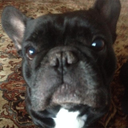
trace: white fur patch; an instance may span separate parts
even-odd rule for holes
[[[55,124],[55,128],[82,128],[83,127],[85,122],[87,118],[87,115],[81,116],[83,117],[78,117],[79,113],[78,111],[73,112],[69,112],[69,111],[63,108],[62,107],[58,113],[57,112],[56,118],[53,118],[55,122],[56,126]]]

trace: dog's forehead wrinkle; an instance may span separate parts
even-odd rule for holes
[[[74,26],[70,25],[72,23],[67,23],[68,29],[66,29],[66,26],[61,25],[63,26],[56,27],[56,24],[58,23],[53,23],[51,20],[51,24],[49,28],[49,24],[48,27],[45,31],[45,27],[44,28],[42,23],[42,25],[43,26],[38,29],[32,29],[31,34],[27,36],[25,35],[26,40],[30,39],[31,44],[32,45],[34,45],[40,52],[41,50],[43,51],[47,49],[55,47],[59,45],[70,45],[74,46],[81,41],[82,45],[91,45],[92,39],[93,39],[93,35],[95,35],[95,33],[101,33],[101,32],[89,27],[86,27],[86,25],[82,26],[84,27],[78,25],[77,27],[73,25]],[[101,37],[100,34],[98,34],[98,37]],[[105,36],[104,33],[103,35]],[[25,44],[24,42],[23,45]],[[29,44],[30,46],[30,43],[28,43]],[[48,25],[44,25],[46,26]],[[78,32],[77,30],[78,28]]]
[[[88,19],[82,18],[80,17],[80,19],[78,17],[74,16],[74,17],[68,17],[68,18],[65,16],[62,15],[61,17],[63,18],[57,18],[57,17],[60,17],[60,16],[55,16],[56,18],[53,19],[51,20],[51,18],[49,18],[47,20],[43,21],[45,18],[43,18],[42,17],[37,20],[37,19],[35,21],[31,21],[29,24],[32,24],[27,26],[28,26],[30,29],[27,29],[27,31],[29,30],[29,32],[26,32],[25,36],[27,36],[25,37],[27,39],[30,38],[30,36],[34,38],[42,37],[40,35],[42,34],[42,35],[45,33],[46,30],[46,33],[48,33],[51,34],[52,32],[54,34],[56,33],[54,31],[58,32],[57,31],[60,32],[58,33],[59,35],[60,36],[61,33],[61,37],[63,35],[64,31],[66,31],[66,29],[65,28],[69,27],[69,28],[71,31],[74,31],[74,28],[77,26],[79,28],[80,26],[83,30],[79,29],[80,31],[83,31],[84,29],[88,31],[90,27],[89,26],[93,25],[92,24],[90,25],[89,21],[88,21]],[[39,19],[41,19],[42,18],[42,22],[40,22],[38,23],[38,20],[40,21]],[[31,33],[28,36],[27,33]],[[59,21],[61,19],[62,19],[61,22]],[[52,28],[52,31],[51,31],[51,28]],[[48,17],[50,17],[49,15]],[[40,26],[42,26],[41,28]],[[31,23],[31,22],[33,22]],[[54,31],[53,30],[54,29]],[[85,35],[87,34],[87,33]],[[47,16],[46,16],[47,17]],[[52,17],[52,16],[51,16]],[[84,16],[83,17],[84,17]],[[69,18],[69,19],[68,19]],[[58,19],[59,19],[59,20]],[[60,22],[60,23],[59,23]],[[67,27],[66,27],[67,26]],[[51,38],[52,38],[52,37]]]

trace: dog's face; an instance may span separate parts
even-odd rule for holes
[[[120,4],[118,0],[97,0],[94,7],[92,9],[85,11],[78,11],[62,14],[50,14],[42,16],[36,19],[31,19],[26,17],[18,10],[13,7],[6,7],[3,13],[2,18],[2,24],[4,29],[9,36],[14,42],[18,51],[21,55],[23,59],[23,75],[26,82],[27,83],[26,104],[27,109],[36,125],[43,127],[49,128],[54,127],[58,128],[53,120],[62,108],[71,112],[79,112],[78,117],[83,117],[80,119],[85,120],[83,124],[80,128],[85,127],[96,119],[103,115],[106,111],[108,107],[109,103],[110,95],[109,85],[111,81],[116,65],[115,57],[112,46],[116,38],[116,25],[118,18],[120,10]]]

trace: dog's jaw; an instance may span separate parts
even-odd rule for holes
[[[55,122],[55,127],[53,128],[83,128],[83,126],[84,126],[87,119],[87,115],[86,115],[79,117],[79,113],[80,115],[79,111],[71,112],[63,108],[61,108],[58,113],[57,112],[56,118],[53,118]]]

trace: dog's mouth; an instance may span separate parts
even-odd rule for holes
[[[39,93],[39,90],[43,90],[40,88],[38,88],[35,92],[35,88],[33,92],[33,90],[29,88],[28,89],[27,95],[28,95],[35,94],[33,95],[32,95],[31,99],[27,99],[29,97],[27,96],[26,99],[32,101],[31,102],[32,108],[34,111],[41,111],[45,110],[49,108],[52,108],[56,106],[60,106],[64,108],[69,109],[75,106],[80,106],[78,105],[87,106],[91,108],[97,109],[101,109],[109,105],[110,101],[108,90],[107,90],[104,88],[102,88],[103,86],[95,88],[87,88],[87,86],[78,85],[77,87],[75,84],[75,86],[64,83],[65,84],[63,84],[56,88],[54,90],[52,93],[47,91],[43,91],[43,93],[40,91]]]
[[[94,108],[100,108],[100,107],[108,105],[108,99],[107,92],[104,91],[106,90],[101,89],[97,88],[99,89],[94,88],[92,89],[88,89],[85,87],[81,87],[77,86],[73,87],[73,86],[67,84],[63,84],[62,86],[57,89],[54,93],[52,97],[51,103],[53,104],[51,105],[60,105],[66,107],[76,105],[82,104],[83,105],[87,105]]]
[[[85,86],[75,86],[63,83],[62,85],[55,89],[54,90],[52,94],[51,93],[47,94],[49,92],[47,92],[45,97],[45,92],[43,93],[39,93],[39,90],[37,90],[38,94],[36,94],[33,98],[33,100],[31,100],[32,104],[32,109],[37,111],[44,110],[48,108],[51,108],[55,106],[61,106],[65,108],[71,108],[73,106],[84,105],[89,106],[89,107],[98,109],[108,105],[109,103],[109,98],[107,90],[102,88],[93,88],[89,89]],[[29,92],[26,93],[29,94]]]

